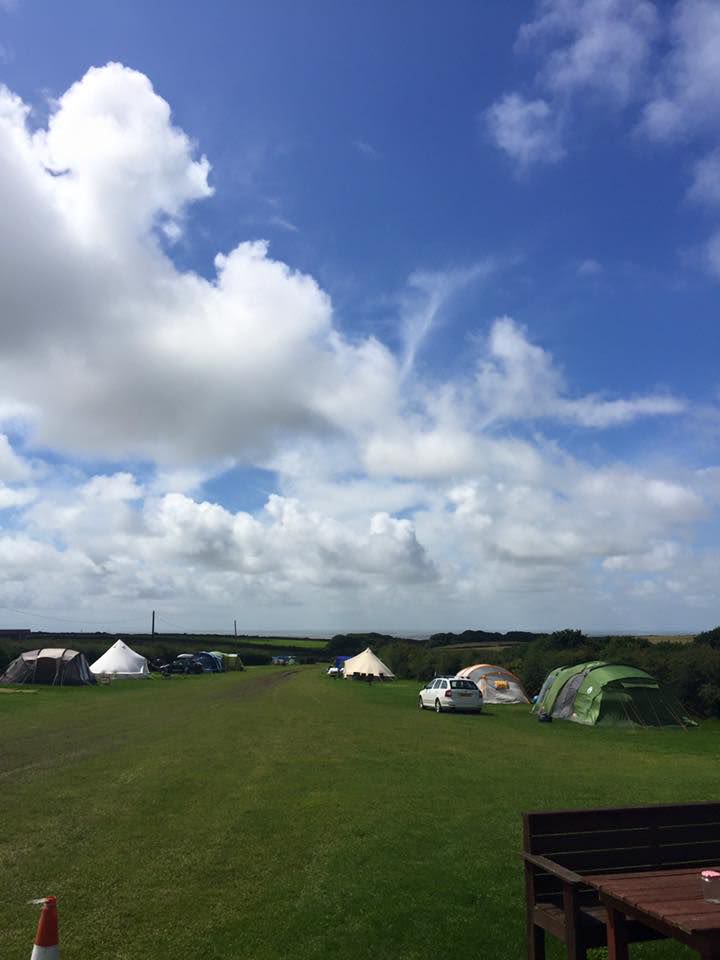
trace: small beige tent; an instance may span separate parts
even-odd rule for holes
[[[346,679],[355,675],[360,676],[368,676],[381,677],[385,679],[394,679],[395,676],[387,665],[382,662],[373,652],[369,646],[361,653],[356,656],[345,661],[343,665],[344,675]]]

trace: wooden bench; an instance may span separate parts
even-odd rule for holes
[[[606,915],[596,892],[583,881],[583,875],[665,869],[679,867],[705,868],[720,865],[720,802],[523,813],[523,837],[527,910],[528,960],[543,960],[545,953],[545,934],[549,933],[565,943],[569,960],[585,960],[588,949],[607,946]],[[637,923],[628,923],[628,942],[660,939],[661,935]]]

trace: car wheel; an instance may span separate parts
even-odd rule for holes
[[[419,711],[424,709],[424,704],[421,696],[418,699],[418,707]]]
[[[442,712],[441,704],[440,703],[439,699],[436,699],[435,704],[435,712],[439,714]]]

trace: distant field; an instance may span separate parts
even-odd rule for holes
[[[244,636],[242,637],[232,638],[232,642],[240,646],[249,645],[254,645],[272,647],[281,647],[285,649],[291,648],[321,650],[327,646],[327,640],[306,639],[275,637],[250,637]]]
[[[444,650],[478,650],[483,652],[502,651],[508,648],[525,645],[527,641],[509,641],[506,643],[478,644],[478,642],[443,645],[430,648],[430,649],[439,651]]]
[[[642,635],[642,638],[647,640],[652,643],[672,642],[675,643],[688,643],[693,641],[695,635]]]
[[[500,650],[525,645],[528,641],[516,641],[512,640],[507,642],[499,643],[484,644],[476,642],[445,645],[433,649],[459,650],[472,649],[479,649],[487,651]],[[678,643],[687,643],[693,641],[695,635],[637,635],[653,643],[669,642]]]
[[[437,955],[514,960],[525,955],[520,816],[521,810],[717,798],[717,721],[693,731],[590,729],[568,723],[538,724],[525,707],[492,707],[480,716],[440,716],[415,709],[418,683],[367,684],[327,680],[318,666],[299,668],[250,668],[246,673],[114,683],[106,687],[42,689],[37,694],[0,696],[0,780],[3,802],[0,860],[4,892],[0,904],[3,960],[27,960],[38,911],[26,901],[47,894],[58,895],[63,959],[131,960],[427,960]],[[670,944],[633,946],[633,960],[668,960],[696,956]],[[554,944],[547,960],[560,960],[565,954]]]

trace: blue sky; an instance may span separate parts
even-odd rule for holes
[[[720,239],[720,10],[708,0],[541,0],[535,3],[244,3],[64,4],[0,1],[0,202],[0,316],[5,340],[0,407],[0,551],[9,576],[0,588],[1,619],[9,624],[104,623],[113,630],[155,608],[196,630],[238,623],[259,631],[382,629],[419,632],[470,627],[695,630],[716,624],[720,474],[718,382]]]

